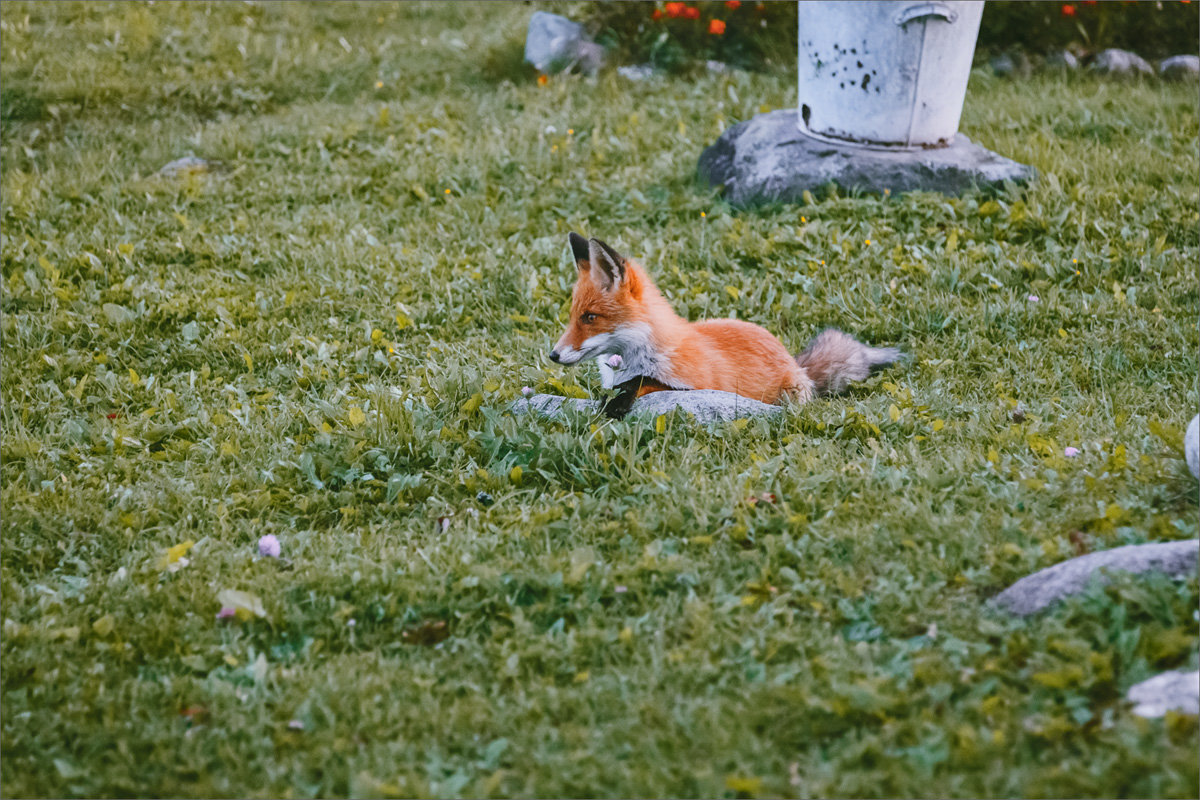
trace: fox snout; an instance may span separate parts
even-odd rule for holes
[[[582,349],[561,340],[554,345],[548,353],[549,359],[556,364],[569,365],[579,362],[589,354]]]

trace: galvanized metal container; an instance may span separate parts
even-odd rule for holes
[[[810,136],[875,148],[911,149],[949,146],[959,126],[984,0],[936,2],[836,0],[830,1],[799,2],[799,85],[798,124]]]

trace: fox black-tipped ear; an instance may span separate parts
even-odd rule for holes
[[[606,291],[611,291],[622,283],[625,279],[626,267],[625,258],[599,239],[593,238],[588,241],[588,253],[591,264],[599,269],[599,278],[602,288]]]
[[[576,263],[589,260],[589,248],[587,240],[577,233],[571,232],[568,237],[574,259]]]

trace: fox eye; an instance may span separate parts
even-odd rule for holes
[[[585,324],[590,324],[594,322],[597,318],[597,314],[590,312],[586,312],[580,316],[581,322]]]

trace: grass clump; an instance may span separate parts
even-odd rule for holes
[[[1196,666],[1197,581],[1120,580],[1027,622],[996,616],[985,600],[1017,578],[1085,550],[1197,535],[1196,489],[1176,448],[1196,404],[1197,113],[1191,88],[1050,76],[1014,83],[973,75],[962,129],[975,140],[1040,169],[1041,179],[1019,196],[832,197],[816,205],[735,212],[692,180],[697,155],[728,125],[791,100],[792,70],[632,84],[610,74],[498,85],[480,74],[475,55],[521,36],[529,9],[513,5],[10,4],[3,6],[2,301],[0,771],[6,796],[279,796],[1194,795],[1195,718],[1135,719],[1121,697],[1129,686],[1163,669]],[[793,408],[781,419],[701,428],[688,422],[515,419],[505,411],[524,387],[584,396],[599,389],[591,370],[562,371],[541,357],[560,332],[573,275],[564,250],[567,230],[600,236],[643,260],[681,314],[751,318],[797,349],[824,324],[904,348],[913,358],[844,397]],[[222,170],[156,178],[162,164],[189,153],[223,164]],[[215,618],[232,591],[256,596],[240,618]],[[257,539],[271,532],[282,542],[282,559],[257,557]]]

